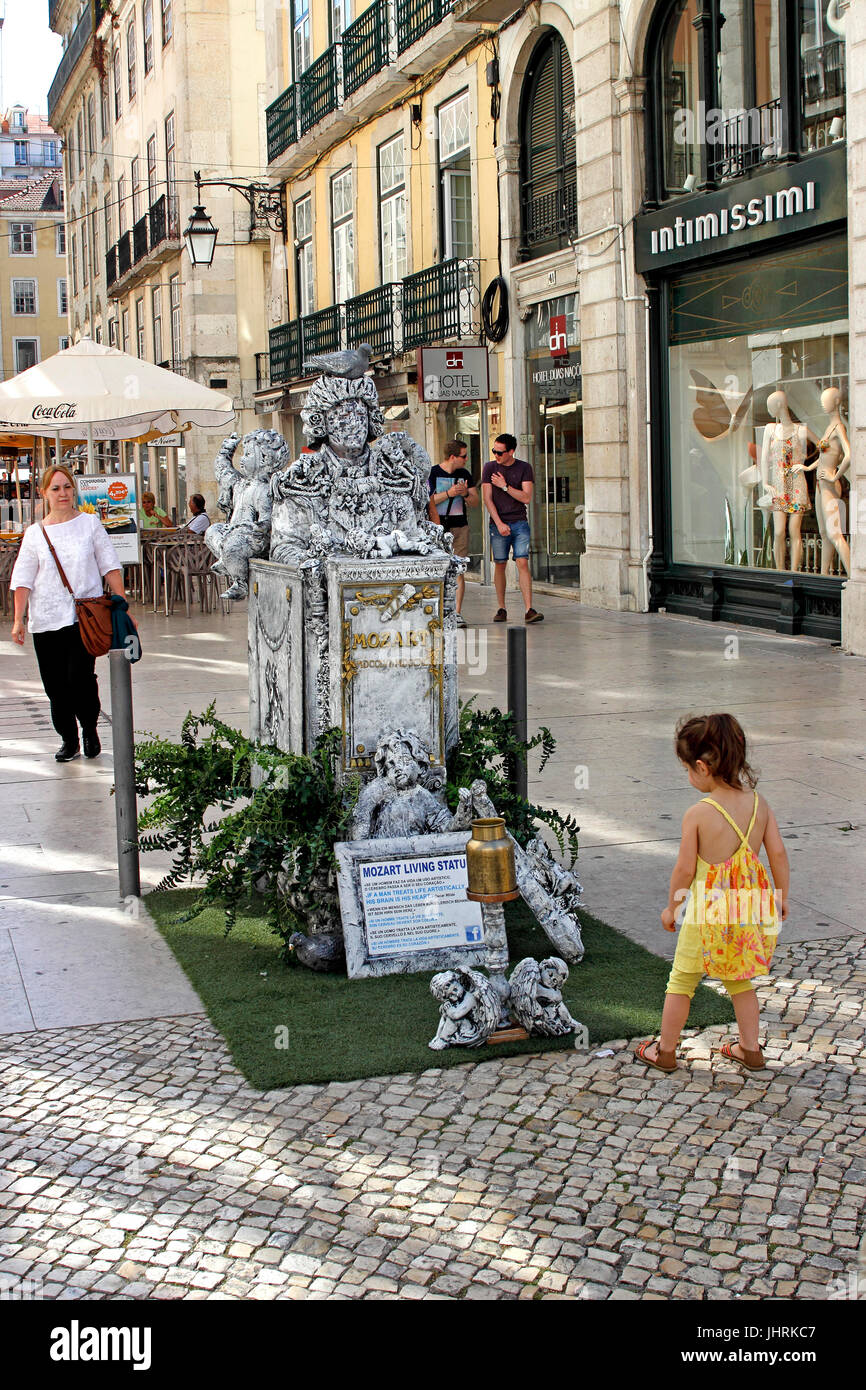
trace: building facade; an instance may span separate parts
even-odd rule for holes
[[[0,123],[0,180],[30,181],[47,173],[61,170],[62,164],[59,138],[44,116],[32,113],[25,106],[15,106],[5,112]]]
[[[49,95],[50,116],[63,135],[69,212],[70,331],[74,340],[86,335],[230,394],[238,410],[238,431],[254,426],[255,353],[264,333],[271,247],[266,233],[251,230],[248,203],[226,186],[207,188],[207,206],[221,233],[212,268],[193,268],[183,247],[182,232],[194,205],[194,169],[206,179],[248,182],[264,175],[264,29],[259,11],[244,0],[209,0],[205,5],[187,0],[57,0],[50,7],[51,26],[65,37],[65,51]],[[162,507],[184,518],[188,493],[198,491],[214,504],[213,460],[222,437],[195,428],[153,444],[106,445],[99,466],[135,468],[141,488],[154,490]]]
[[[0,348],[3,380],[31,367],[68,345],[65,215],[61,178],[54,172],[21,185],[17,181],[0,184]]]

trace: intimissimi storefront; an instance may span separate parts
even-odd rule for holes
[[[815,15],[783,0],[739,4],[722,0],[662,4],[649,41],[648,188],[652,194],[636,223],[636,265],[648,284],[651,303],[654,551],[650,566],[651,608],[838,639],[841,620],[841,591],[849,565],[848,310],[844,123],[844,44],[836,34],[830,44]],[[762,96],[751,111],[727,114],[722,106],[725,82],[742,107]],[[800,26],[785,34],[785,17]]]

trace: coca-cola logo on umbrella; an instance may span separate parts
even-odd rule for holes
[[[70,419],[75,418],[77,407],[72,403],[60,403],[54,406],[40,405],[34,406],[31,416],[32,419]]]

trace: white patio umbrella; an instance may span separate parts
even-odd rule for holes
[[[54,437],[59,451],[60,440],[88,440],[88,469],[92,468],[94,440],[133,439],[155,428],[162,435],[193,425],[215,428],[229,424],[236,415],[231,397],[205,387],[189,379],[108,346],[85,339],[0,384],[0,429]]]

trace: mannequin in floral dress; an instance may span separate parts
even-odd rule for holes
[[[850,444],[841,408],[841,394],[837,387],[829,387],[821,394],[821,406],[829,418],[822,438],[818,441],[819,459],[809,466],[796,464],[793,471],[816,471],[818,486],[816,496],[817,517],[822,540],[821,575],[829,575],[834,549],[838,553],[845,572],[850,574],[850,549],[844,534],[844,525],[841,514],[842,479],[849,466],[851,457]]]
[[[807,482],[803,471],[808,440],[817,445],[818,441],[808,426],[792,420],[785,392],[777,389],[767,399],[767,409],[775,423],[765,427],[762,446],[761,473],[766,495],[771,499],[774,532],[774,561],[776,569],[785,570],[786,534],[790,542],[791,571],[797,571],[801,568],[803,549],[801,530],[804,514],[810,507]]]

